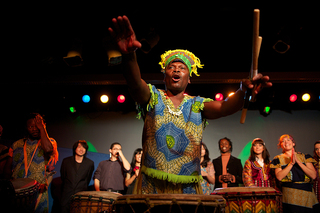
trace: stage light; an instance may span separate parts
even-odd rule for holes
[[[82,101],[85,103],[91,102],[90,101],[90,96],[89,95],[85,95],[82,97]]]
[[[75,113],[76,111],[75,107],[70,107],[69,109],[71,113]]]
[[[229,97],[235,94],[236,93],[232,92],[228,94],[228,98]]]
[[[310,95],[307,93],[306,93],[302,95],[302,99],[305,103],[306,102],[310,100]]]
[[[125,96],[124,95],[120,95],[117,97],[117,101],[120,103],[124,103],[125,101]]]
[[[107,103],[109,101],[109,97],[107,95],[103,95],[100,97],[100,101],[103,103]]]
[[[290,102],[295,102],[297,99],[297,95],[296,94],[292,94],[289,98]]]
[[[216,101],[222,101],[223,99],[223,95],[221,93],[217,93],[215,96]]]
[[[264,106],[264,113],[269,114],[270,113],[271,107],[270,106],[266,106],[265,108]]]

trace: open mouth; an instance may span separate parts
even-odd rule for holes
[[[173,75],[172,79],[174,82],[178,82],[180,80],[180,76],[178,75]]]

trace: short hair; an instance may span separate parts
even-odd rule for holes
[[[110,148],[111,150],[114,146],[115,145],[120,145],[120,146],[122,145],[118,142],[115,142],[111,144]]]
[[[288,134],[283,134],[285,135],[280,136],[279,140],[278,145],[277,145],[279,149],[282,148],[281,145],[284,138],[289,138],[294,144],[295,142],[294,149],[296,146],[296,144],[293,137],[292,136]]]
[[[86,150],[86,151],[84,155],[86,155],[88,150],[88,145],[86,141],[84,140],[80,140],[76,142],[75,142],[73,146],[73,155],[74,157],[76,153],[75,150],[77,149],[79,142]]]
[[[44,124],[45,122],[44,116],[46,115],[42,115],[38,113],[29,113],[25,115],[25,119],[24,120],[26,124],[29,119],[33,119],[38,115],[40,115],[42,117]]]
[[[221,152],[220,146],[220,142],[224,139],[228,141],[230,146],[230,151],[231,153],[233,148],[232,147],[232,142],[229,138],[225,137],[223,138],[221,138],[218,143],[219,149]]]

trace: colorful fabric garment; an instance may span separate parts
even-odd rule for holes
[[[145,187],[146,191],[142,189],[143,193],[154,193],[153,190],[146,190],[151,185],[148,183],[149,177],[177,184],[182,184],[199,183],[202,179],[200,172],[200,156],[202,133],[206,123],[206,120],[202,118],[201,112],[204,106],[204,102],[208,102],[213,100],[199,97],[193,97],[185,94],[184,99],[176,109],[170,99],[171,98],[167,98],[163,90],[158,90],[155,86],[149,85],[151,96],[148,104],[144,110],[140,108],[140,115],[144,116],[143,147],[143,155],[141,171],[146,176],[143,187]]]
[[[190,76],[191,77],[193,72],[196,76],[200,76],[199,75],[197,71],[197,67],[199,68],[203,68],[203,66],[205,65],[201,64],[200,59],[196,57],[193,53],[187,50],[177,49],[175,50],[170,50],[161,55],[161,60],[159,63],[162,69],[163,74],[165,71],[165,69],[169,63],[175,60],[178,60],[183,62],[188,68]]]
[[[320,201],[320,169],[319,162],[316,162],[314,165],[317,172],[317,177],[314,181],[314,186],[313,184],[314,190],[315,192],[319,203]]]
[[[205,178],[203,178],[202,182],[201,180],[201,185],[203,192],[203,194],[208,195],[210,195],[214,190],[214,184],[209,183],[207,179]],[[207,167],[202,167],[201,170],[202,171],[206,172],[209,175],[214,177],[215,175],[214,167],[213,166],[212,162],[208,162],[207,165]]]
[[[38,145],[38,140],[33,140],[27,139],[22,139],[17,141],[12,145],[13,153],[13,160],[12,164],[13,172],[13,178],[24,178],[24,177],[33,179],[37,181],[41,184],[41,189],[40,193],[42,193],[39,204],[35,212],[48,212],[49,204],[48,194],[47,187],[46,166],[51,162],[55,163],[52,156],[56,157],[58,156],[57,147],[56,141],[52,138],[49,138],[53,146],[53,152],[49,155],[45,153],[41,147],[41,141]],[[25,175],[24,149],[24,144],[26,143],[27,162],[29,164],[35,149],[37,150],[34,155],[26,176]]]
[[[311,212],[314,210],[319,208],[319,204],[316,197],[311,184],[312,180],[306,175],[297,163],[295,163],[290,172],[281,180],[282,190],[283,197],[282,195],[283,208],[284,212]],[[283,169],[291,162],[291,158],[283,154],[275,156],[269,167],[274,169],[279,168]],[[315,161],[309,154],[305,154],[301,153],[302,154],[296,154],[296,156],[304,165],[307,163],[314,163]]]
[[[252,161],[248,159],[245,163],[242,176],[243,182],[246,187],[256,186],[261,187],[275,187],[270,185],[272,185],[272,177],[270,173],[270,169],[269,164],[264,164],[263,168],[257,161]]]

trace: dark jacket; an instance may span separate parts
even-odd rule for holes
[[[228,183],[228,187],[238,187],[240,183],[241,184],[243,183],[242,178],[242,172],[243,168],[241,162],[241,160],[231,155],[227,165],[227,172],[235,176],[236,180],[236,182],[234,183]],[[222,187],[222,183],[219,182],[219,176],[222,175],[222,171],[223,171],[222,167],[222,163],[221,156],[217,157],[219,158],[213,159],[213,161],[212,162],[214,166],[215,172],[215,188],[220,188]]]
[[[76,157],[72,156],[70,157],[64,158],[60,169],[62,184],[62,189],[61,200],[62,212],[64,212],[65,208],[69,209],[69,207],[72,195],[78,192],[82,191],[86,191],[88,190],[88,186],[91,180],[92,175],[94,170],[94,162],[91,160],[85,157],[84,158],[78,170],[77,171],[75,158]]]

